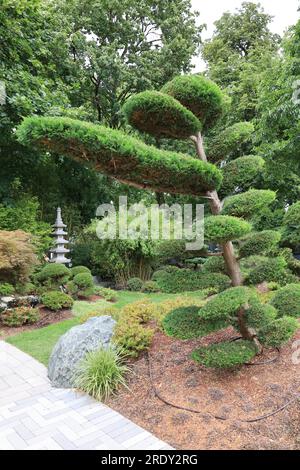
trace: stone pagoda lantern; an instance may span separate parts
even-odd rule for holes
[[[67,227],[62,221],[61,212],[61,208],[57,208],[57,215],[55,224],[53,226],[54,230],[52,234],[54,238],[54,243],[55,247],[50,250],[50,262],[54,263],[63,264],[70,264],[71,261],[65,255],[71,251],[64,246],[69,244],[69,241],[65,239],[67,232],[63,230]]]

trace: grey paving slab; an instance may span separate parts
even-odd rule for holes
[[[31,357],[7,343],[0,341],[0,450],[19,450],[23,449],[38,450],[53,450],[90,449],[113,450],[136,449],[149,450],[172,449],[168,445],[107,406],[81,393],[68,389],[53,389],[47,377],[47,371],[44,366]]]

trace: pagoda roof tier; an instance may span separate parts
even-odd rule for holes
[[[71,251],[67,249],[62,247],[58,247],[56,248],[52,248],[50,251],[50,252],[56,254],[54,253],[59,254],[68,253]]]
[[[69,241],[63,238],[58,238],[54,240],[54,242],[56,245],[61,244],[69,244]]]
[[[60,229],[55,230],[51,235],[54,236],[63,235],[67,235],[67,232],[64,231]]]
[[[59,263],[56,264],[66,264],[70,263],[70,259],[67,258],[63,256],[62,255],[59,259]],[[51,260],[50,261],[51,263],[55,263],[58,261],[54,258]]]

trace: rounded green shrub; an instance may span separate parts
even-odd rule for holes
[[[7,310],[1,314],[0,319],[1,323],[6,326],[13,327],[17,327],[22,326],[28,324],[33,324],[38,321],[40,317],[38,309],[24,306],[20,306],[12,309]]]
[[[258,212],[265,207],[271,204],[276,198],[276,192],[269,190],[258,190],[252,189],[244,193],[228,197],[225,200],[222,211],[222,214],[227,215],[238,217],[251,218]]]
[[[208,258],[205,262],[202,267],[202,272],[209,273],[221,273],[219,272],[226,274],[226,267],[224,259],[222,256],[213,256]]]
[[[272,230],[266,230],[266,231],[250,233],[243,241],[242,239],[242,245],[239,251],[240,257],[248,257],[254,255],[267,255],[271,250],[275,248],[278,243],[280,242],[281,236],[280,232]]]
[[[142,291],[146,293],[155,293],[160,291],[160,289],[156,281],[150,280],[152,281],[146,281],[143,286]]]
[[[201,75],[187,75],[183,76],[177,76],[171,81],[164,85],[161,91],[173,97],[192,112],[201,122],[205,130],[212,127],[222,114],[224,106],[224,101],[223,94],[220,88],[213,82]]]
[[[58,311],[64,309],[68,309],[72,308],[74,302],[72,298],[68,295],[62,292],[58,291],[51,291],[42,295],[41,300],[42,304],[47,308],[53,311]]]
[[[283,224],[284,228],[282,238],[285,245],[293,248],[293,250],[299,252],[300,244],[300,200],[298,202],[290,206],[283,219]]]
[[[209,190],[219,188],[222,178],[220,170],[213,165],[194,158],[187,158],[186,155],[171,151],[162,150],[146,144],[140,140],[126,134],[121,131],[90,123],[63,117],[38,117],[26,117],[18,129],[18,140],[26,145],[33,145],[79,160],[85,164],[89,162],[97,171],[127,184],[138,185],[144,189],[148,189],[175,194],[190,194],[199,195]]]
[[[263,304],[259,302],[259,300],[251,301],[250,308],[246,312],[246,325],[259,331],[267,326],[273,322],[277,319],[277,310],[272,306],[267,304]]]
[[[36,279],[43,284],[49,285],[50,286],[57,287],[61,285],[66,283],[69,279],[71,275],[71,271],[65,265],[61,264],[49,263],[44,266],[40,272],[36,275]]]
[[[243,148],[246,144],[250,143],[255,129],[252,123],[248,122],[238,122],[220,132],[215,136],[209,140],[207,147],[207,153],[209,161],[216,163],[225,160],[227,161],[244,153]]]
[[[80,273],[75,275],[73,279],[74,284],[81,290],[87,289],[93,287],[94,285],[93,278],[91,274],[86,272],[80,272]]]
[[[217,243],[224,243],[229,241],[236,240],[243,237],[251,231],[251,224],[244,220],[235,217],[224,215],[218,215],[216,216],[206,217],[204,221],[204,233],[205,239]]]
[[[179,308],[172,311],[166,315],[162,322],[164,332],[169,336],[184,340],[200,338],[205,336],[225,326],[224,324],[208,322],[201,320],[199,316],[199,306],[188,306]]]
[[[263,158],[259,156],[249,155],[251,156],[246,156],[240,157],[227,163],[222,169],[223,176],[223,180],[221,188],[222,194],[227,195],[233,193],[238,190],[246,191],[253,187],[258,176],[260,176],[264,166],[265,162]]]
[[[156,281],[161,291],[165,293],[178,293],[188,291],[192,291],[203,290],[209,288],[214,288],[218,292],[222,291],[230,286],[230,281],[229,277],[221,273],[212,273],[208,274],[188,269],[178,269],[171,272],[163,271],[159,271],[160,274],[155,277]]]
[[[287,263],[283,257],[276,257],[272,258],[265,258],[265,260],[257,264],[257,266],[250,270],[246,280],[247,284],[251,284],[255,285],[259,284],[263,282],[278,282],[281,284],[285,284],[287,279],[287,270],[286,272]]]
[[[231,321],[231,320],[244,305],[248,303],[249,299],[254,295],[249,288],[241,286],[242,287],[234,287],[226,290],[220,293],[207,302],[199,311],[200,318],[206,321],[227,320]]]
[[[91,273],[90,269],[84,266],[74,266],[76,267],[72,267],[70,271],[71,271],[71,277],[74,277],[78,274],[82,273],[86,273],[91,274]]]
[[[99,401],[106,401],[111,395],[115,393],[118,388],[126,385],[125,376],[129,371],[129,369],[124,363],[124,359],[122,351],[119,349],[111,347],[107,349],[99,349],[99,350],[87,353],[83,360],[79,364],[76,368],[74,375],[73,382],[75,387],[87,393]]]
[[[234,342],[227,342],[216,344],[206,347],[201,347],[192,353],[192,358],[197,362],[209,368],[214,368],[221,369],[238,367],[250,362],[255,356],[257,352],[255,345],[250,341],[241,340]]]
[[[274,296],[271,302],[271,305],[276,308],[278,312],[278,316],[282,317],[288,315],[296,318],[300,318],[300,284],[289,284],[277,291]]]
[[[127,286],[128,290],[132,291],[137,292],[141,291],[143,289],[144,283],[140,278],[134,277],[135,278],[130,278],[127,282]]]
[[[296,318],[288,316],[284,316],[276,320],[270,324],[263,330],[260,331],[258,338],[262,344],[266,347],[281,347],[291,339],[298,330],[300,326]]]
[[[13,294],[14,294],[15,290],[14,286],[8,283],[0,283],[0,296],[9,296]]]
[[[196,134],[201,130],[201,123],[192,112],[180,104],[180,102],[166,94],[155,91],[144,91],[130,97],[124,105],[123,110],[126,116],[128,123],[137,129],[155,136],[159,138],[164,137],[178,139],[184,139]]]

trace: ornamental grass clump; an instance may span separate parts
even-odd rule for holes
[[[80,362],[75,371],[73,381],[74,387],[87,393],[99,401],[105,401],[112,395],[114,395],[119,388],[126,385],[126,376],[130,371],[129,367],[125,364],[125,357],[121,349],[115,347],[111,347],[107,349],[99,349],[99,350],[87,353],[83,360]]]

